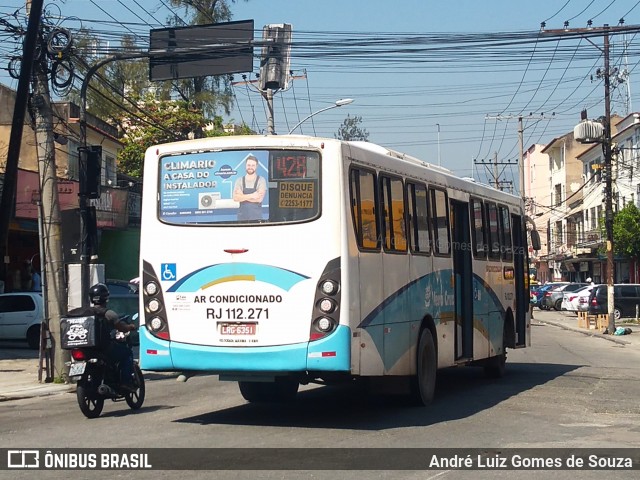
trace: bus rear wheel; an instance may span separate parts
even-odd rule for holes
[[[426,328],[421,331],[417,352],[417,374],[412,380],[411,396],[414,403],[421,406],[425,406],[432,402],[435,394],[436,377],[437,369],[437,358],[434,339],[429,329]]]
[[[289,377],[277,377],[274,382],[254,382],[238,381],[240,392],[244,399],[252,403],[279,403],[293,401],[296,397],[299,385],[298,381]]]

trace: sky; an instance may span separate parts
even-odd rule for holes
[[[275,133],[285,134],[302,119],[343,99],[352,98],[352,104],[324,111],[303,122],[296,132],[333,138],[347,115],[361,118],[360,126],[368,132],[370,141],[448,168],[460,176],[472,176],[482,182],[492,181],[491,169],[484,165],[497,158],[501,178],[518,190],[518,117],[523,116],[525,149],[536,143],[544,144],[571,131],[580,120],[580,111],[586,108],[590,119],[604,115],[604,86],[596,71],[604,67],[601,36],[561,38],[549,31],[563,28],[566,21],[570,29],[585,28],[591,19],[593,27],[616,26],[623,17],[625,26],[640,25],[640,0],[458,0],[454,1],[414,0],[387,1],[377,0],[238,0],[231,5],[234,21],[254,19],[256,41],[261,39],[263,25],[287,23],[292,25],[293,39],[290,68],[294,77],[285,91],[276,91],[274,101]],[[147,47],[149,28],[160,28],[170,13],[185,19],[184,11],[169,11],[168,0],[61,0],[46,3],[49,14],[66,18],[62,25],[76,29],[80,19],[83,26],[110,32],[110,42],[115,45],[119,34],[134,32],[139,34],[140,46]],[[613,77],[612,112],[624,115],[639,110],[640,40],[634,30],[626,34],[611,36],[611,62],[621,75]],[[254,83],[246,83],[241,72],[234,75],[235,107],[226,120],[246,123],[259,133],[266,133],[266,106]],[[14,24],[17,18],[8,16],[24,5],[24,1],[0,0],[0,17]],[[0,65],[13,54],[14,45],[4,39],[0,45]],[[245,80],[255,80],[259,69],[259,48],[254,49],[254,71],[245,73]],[[0,82],[15,88],[18,82],[0,73]]]

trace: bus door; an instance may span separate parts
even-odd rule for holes
[[[526,237],[524,233],[524,226],[522,222],[522,217],[518,215],[512,215],[511,218],[513,237],[514,266],[516,313],[515,311],[516,334],[516,346],[525,347],[527,340],[526,336],[527,330],[528,292],[526,290],[525,277],[527,271],[525,268],[527,258],[526,254],[527,252]]]
[[[451,235],[453,259],[456,324],[456,360],[473,359],[473,280],[472,259],[469,218],[469,203],[452,200],[451,204],[452,222]]]

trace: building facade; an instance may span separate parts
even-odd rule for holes
[[[87,115],[87,145],[102,145],[101,174],[101,198],[89,201],[96,209],[99,246],[103,243],[101,238],[130,237],[132,228],[139,238],[139,216],[141,201],[141,186],[137,180],[119,175],[116,168],[116,158],[122,147],[116,128],[91,115]],[[16,182],[16,198],[13,217],[9,227],[8,251],[6,255],[8,275],[4,287],[7,292],[23,289],[24,265],[29,263],[38,271],[41,267],[38,221],[41,215],[38,163],[35,133],[31,125],[26,122],[23,132]],[[53,103],[54,117],[55,159],[59,206],[61,221],[63,258],[66,263],[78,263],[80,259],[80,220],[78,196],[80,171],[78,149],[80,141],[79,107],[72,102]],[[16,92],[0,84],[0,150],[5,160],[11,131]],[[106,275],[111,278],[120,278],[124,275],[137,276],[137,263],[131,271],[122,271],[117,268],[110,268],[109,256],[102,258],[99,250],[99,263],[105,263]],[[3,181],[6,164],[1,164],[0,175]]]

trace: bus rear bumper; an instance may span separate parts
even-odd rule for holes
[[[140,328],[140,364],[142,369],[156,371],[204,371],[216,373],[239,372],[294,372],[317,371],[350,372],[350,348],[351,332],[348,327],[340,325],[332,334],[320,340],[289,345],[257,347],[222,347],[185,344],[163,340],[150,335],[144,326]]]

